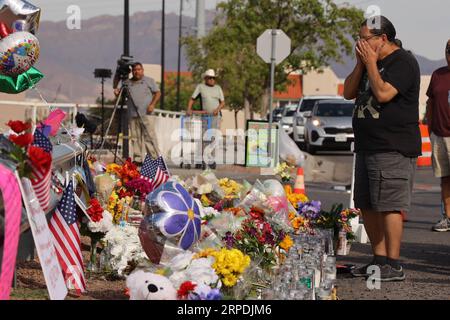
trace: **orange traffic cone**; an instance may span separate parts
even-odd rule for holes
[[[297,173],[296,180],[294,188],[294,193],[301,194],[305,194],[305,190],[304,175],[304,171],[302,167],[298,167],[300,168],[297,168]]]

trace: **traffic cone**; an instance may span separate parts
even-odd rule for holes
[[[305,194],[305,190],[304,175],[304,171],[302,167],[298,167],[300,168],[297,168],[297,173],[296,180],[294,188],[294,193],[301,194]]]

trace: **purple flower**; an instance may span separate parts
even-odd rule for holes
[[[221,300],[222,298],[222,294],[221,294],[219,289],[212,289],[208,295],[206,296],[206,300]]]
[[[321,202],[319,201],[312,201],[310,202],[304,203],[299,205],[299,209],[298,210],[299,214],[308,219],[313,220],[317,219],[320,215],[321,207]]]
[[[234,245],[235,240],[231,232],[229,231],[228,231],[223,239],[223,240],[226,244],[227,249],[231,249]]]
[[[182,249],[187,250],[200,238],[201,228],[201,220],[199,207],[187,191],[179,184],[175,182],[172,182],[160,189],[155,196],[160,207],[169,214],[169,218],[165,219],[161,227],[161,232],[168,237],[173,237],[180,236],[179,245]]]

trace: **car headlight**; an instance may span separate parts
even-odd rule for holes
[[[317,127],[321,125],[321,121],[317,119],[314,119],[312,122],[313,125]]]

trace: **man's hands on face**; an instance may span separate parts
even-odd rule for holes
[[[372,64],[376,64],[378,60],[380,52],[382,46],[381,45],[376,48],[376,50],[373,50],[366,40],[360,40],[357,42],[356,49],[357,57],[361,60],[363,64],[367,66]]]

